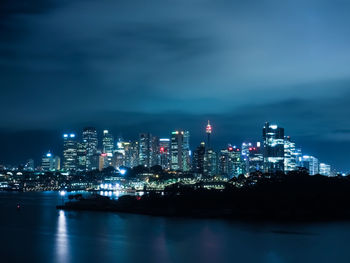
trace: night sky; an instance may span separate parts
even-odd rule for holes
[[[350,1],[332,0],[210,0],[48,0],[0,0],[0,163],[20,163],[29,158],[39,158],[48,148],[60,155],[63,131],[80,131],[86,125],[94,125],[100,129],[106,128],[126,139],[135,139],[138,133],[148,131],[160,136],[168,136],[171,130],[181,128],[189,130],[192,136],[191,145],[193,149],[205,137],[204,130],[207,120],[211,120],[213,127],[213,142],[218,149],[228,143],[239,144],[244,140],[261,140],[262,128],[265,121],[281,124],[303,150],[303,153],[317,156],[321,161],[329,163],[339,170],[349,171],[350,125]]]

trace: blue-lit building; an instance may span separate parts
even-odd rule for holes
[[[171,135],[171,170],[189,171],[191,168],[190,161],[191,163],[190,156],[190,152],[189,141],[190,135],[188,131],[173,131]]]
[[[96,128],[92,127],[87,127],[83,129],[83,141],[84,147],[86,151],[86,170],[93,170],[98,169],[99,165],[99,156],[97,153],[98,141],[97,132]]]
[[[65,171],[75,171],[77,167],[77,147],[76,136],[73,132],[69,134],[64,134],[63,137],[63,163],[63,167]]]
[[[266,173],[284,172],[284,128],[278,127],[277,125],[273,125],[266,122],[263,128],[263,143],[264,149],[263,153],[264,159],[264,169]]]

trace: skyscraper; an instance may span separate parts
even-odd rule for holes
[[[85,127],[83,131],[83,143],[85,147],[86,151],[86,170],[91,170],[98,169],[98,163],[99,159],[97,155],[98,140],[97,133],[96,129],[92,127]]]
[[[249,150],[248,163],[249,163],[247,172],[252,173],[258,171],[263,171],[264,161],[261,144],[260,142],[257,142],[255,146],[250,147]]]
[[[244,163],[242,160],[241,155],[241,150],[235,146],[227,145],[229,146],[225,149],[221,150],[219,160],[219,170],[220,174],[227,176],[229,178],[236,177],[241,174],[243,173],[243,169]]]
[[[271,125],[266,121],[263,131],[264,155],[264,166],[265,172],[272,173],[279,171],[284,171],[284,129],[275,125]]]
[[[81,171],[85,171],[86,169],[86,144],[78,142],[77,145],[77,169]]]
[[[204,142],[202,142],[196,149],[193,153],[193,163],[192,167],[194,172],[201,175],[204,175],[204,162],[206,150]]]
[[[76,170],[77,160],[77,147],[76,136],[73,132],[69,134],[64,134],[63,137],[64,143],[63,148],[64,148],[63,152],[64,164],[64,170],[67,171],[74,171]]]
[[[171,135],[171,170],[189,171],[190,169],[190,155],[189,140],[189,136],[190,136],[188,131],[174,131]]]
[[[152,135],[149,133],[141,133],[139,136],[139,165],[143,165],[146,167],[151,167],[152,165]]]
[[[218,172],[218,158],[217,154],[212,148],[206,150],[204,158],[204,174],[208,176],[215,176]]]
[[[55,169],[54,164],[54,158],[51,152],[47,152],[49,153],[44,154],[42,158],[42,162],[41,167],[43,171],[53,171]]]
[[[286,136],[285,138],[284,145],[284,169],[285,173],[296,170],[297,168],[297,154],[295,144],[291,139],[290,136]]]
[[[104,130],[103,133],[102,143],[103,149],[103,153],[106,153],[108,157],[111,157],[113,155],[114,147],[114,138],[112,134],[107,130]]]
[[[161,165],[163,169],[169,169],[170,167],[170,139],[166,138],[160,138],[159,141],[159,147],[160,161],[160,165]]]

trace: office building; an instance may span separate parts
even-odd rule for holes
[[[96,158],[98,144],[98,140],[97,133],[96,129],[92,127],[85,127],[83,131],[83,142],[86,152],[86,170],[91,170],[98,169],[98,157]]]
[[[302,158],[302,163],[303,167],[307,169],[310,175],[314,175],[319,174],[319,162],[317,158],[313,156],[304,155]]]
[[[76,136],[73,132],[69,134],[64,134],[63,137],[63,163],[63,167],[65,171],[75,171],[77,166],[77,147]]]
[[[265,172],[269,173],[284,172],[284,129],[276,125],[272,125],[266,122],[263,131],[264,155],[263,153],[264,159],[264,168]]]
[[[190,136],[188,131],[173,131],[171,135],[171,170],[188,171],[190,170],[190,157],[189,138]]]
[[[327,164],[323,163],[320,163],[319,166],[319,174],[326,176],[331,176],[331,166]]]

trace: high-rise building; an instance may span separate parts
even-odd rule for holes
[[[63,148],[64,148],[63,152],[64,164],[63,162],[64,170],[67,171],[74,171],[76,170],[77,162],[77,147],[76,136],[73,132],[69,134],[64,134],[63,137],[63,141],[64,143]]]
[[[161,165],[163,169],[169,169],[170,167],[170,139],[166,138],[160,138],[159,141],[159,147],[160,161],[160,165]]]
[[[260,142],[257,142],[256,145],[249,148],[248,163],[248,167],[247,172],[252,173],[258,171],[263,171],[264,161],[262,149],[261,144]]]
[[[243,173],[249,173],[249,159],[250,151],[253,147],[253,144],[250,142],[243,142],[241,148],[241,155],[243,166]]]
[[[107,130],[104,130],[103,133],[102,143],[103,147],[103,153],[106,153],[110,158],[113,154],[114,148],[114,138],[112,134]]]
[[[276,125],[272,125],[266,122],[263,130],[264,154],[264,166],[265,172],[272,173],[279,171],[284,171],[284,129]]]
[[[319,173],[319,163],[318,159],[313,156],[304,155],[302,158],[302,163],[303,167],[307,169],[308,170],[310,175],[315,175]]]
[[[134,167],[138,165],[139,147],[139,143],[138,141],[134,141],[132,142],[124,142],[120,144],[124,151],[124,156],[125,160],[124,165],[128,167]],[[118,143],[117,145],[119,145]]]
[[[149,133],[141,133],[139,136],[139,165],[143,165],[146,167],[151,167],[152,165],[152,135]]]
[[[86,149],[86,144],[78,142],[77,145],[77,169],[81,171],[85,171],[86,169],[86,156],[87,158]]]
[[[218,174],[218,158],[217,154],[212,148],[206,150],[204,160],[204,174],[208,176],[214,176]]]
[[[193,153],[193,163],[192,167],[194,172],[197,174],[204,175],[204,162],[206,150],[204,141],[196,148],[196,149]]]
[[[61,169],[61,158],[59,156],[55,156],[54,159],[54,170],[56,171],[60,171]]]
[[[85,127],[83,131],[83,142],[86,152],[86,170],[91,170],[98,169],[98,159],[100,159],[96,157],[97,152],[98,142],[97,132],[95,128],[91,127]]]
[[[55,169],[54,164],[54,157],[51,152],[47,152],[49,153],[44,154],[42,158],[42,162],[41,167],[43,171],[53,171]]]
[[[323,163],[320,163],[319,166],[319,174],[326,176],[331,176],[331,166],[327,164]]]
[[[155,136],[154,135],[151,139],[152,143],[151,148],[151,166],[158,165],[160,165],[160,142],[159,137]]]
[[[99,171],[101,171],[105,168],[109,166],[108,157],[106,153],[101,153],[99,156],[99,168],[98,166]]]
[[[174,131],[171,135],[171,170],[189,171],[190,169],[190,158],[189,137],[189,132],[187,131]]]
[[[285,138],[284,145],[284,172],[286,173],[291,171],[295,171],[297,168],[297,166],[298,154],[296,150],[295,143],[292,141],[291,140],[290,136],[286,136]]]
[[[219,173],[230,178],[235,177],[243,173],[244,169],[243,170],[244,164],[244,163],[241,157],[241,150],[235,146],[227,145],[229,146],[225,149],[221,150],[219,160]]]

